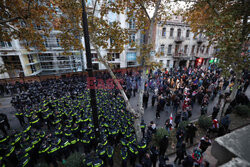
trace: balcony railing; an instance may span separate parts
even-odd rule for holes
[[[176,58],[187,57],[188,57],[188,54],[186,53],[179,52],[175,52],[173,56]]]
[[[203,37],[200,37],[196,39],[198,44],[200,44],[206,41],[207,40]]]
[[[181,36],[178,36],[174,38],[175,42],[179,43],[183,41],[185,39]]]

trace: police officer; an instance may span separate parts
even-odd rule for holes
[[[145,125],[144,120],[142,120],[140,126],[141,130],[143,134],[143,138],[145,138],[145,134],[146,124]]]
[[[142,158],[143,158],[147,150],[147,144],[146,139],[143,138],[141,142],[137,145],[138,151],[139,162],[141,163],[142,162]]]
[[[6,114],[0,113],[0,128],[5,135],[7,135],[7,131],[6,131],[5,127],[6,125],[9,130],[10,128],[10,127],[7,116]]]
[[[127,167],[127,163],[128,153],[127,147],[122,147],[120,151],[121,156],[122,160],[122,167]]]
[[[107,146],[106,154],[107,152],[108,161],[108,165],[111,167],[113,167],[113,160],[114,148],[110,145]]]
[[[133,167],[135,167],[136,158],[138,154],[138,152],[137,147],[133,144],[129,144],[129,149],[130,153],[129,151],[130,159],[130,165]]]

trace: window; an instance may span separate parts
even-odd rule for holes
[[[177,32],[177,37],[181,37],[181,29],[178,29]]]
[[[60,48],[60,39],[58,38],[56,38],[58,48],[59,46]]]
[[[169,67],[170,63],[170,60],[167,60],[167,62],[166,66]]]
[[[43,39],[44,37],[44,46],[47,47],[48,47],[48,40],[47,42],[48,38],[44,36]]]
[[[135,41],[135,34],[131,34],[129,38],[129,45],[131,46]]]
[[[32,73],[36,72],[36,68],[35,65],[31,65],[31,67],[30,65]]]
[[[132,61],[136,61],[136,52],[128,52],[127,55],[127,62]]]
[[[208,46],[207,45],[206,54],[210,53],[209,52],[210,47]]]
[[[5,47],[5,44],[2,40],[1,43],[1,47]]]
[[[33,63],[33,57],[30,53],[28,56],[29,63]]]
[[[115,61],[115,59],[119,59],[120,58],[120,54],[118,53],[109,53],[107,55],[108,57],[108,61]]]
[[[186,33],[186,38],[189,38],[190,32],[190,30],[187,30]]]
[[[135,20],[134,19],[130,19],[129,22],[129,29],[135,29],[136,25],[135,27]]]
[[[7,42],[9,47],[13,47],[12,46],[11,42]]]
[[[1,47],[12,47],[12,46],[11,42],[7,42],[1,41],[0,44]]]
[[[175,28],[171,28],[170,31],[170,37],[173,37],[174,29]]]
[[[93,59],[94,57],[95,59],[98,58],[97,53],[93,53],[91,54]]]
[[[185,45],[184,48],[184,53],[187,54],[188,45]]]
[[[120,59],[120,54],[118,53],[116,53],[116,59]]]
[[[163,60],[160,60],[160,63],[163,64]]]
[[[201,53],[204,53],[205,47],[205,45],[203,45],[201,51]]]
[[[160,48],[160,52],[164,54],[165,46],[163,43]]]
[[[166,35],[166,28],[163,28],[162,31],[162,36],[165,37]]]
[[[168,48],[168,54],[171,54],[172,49],[172,45],[169,45]]]
[[[198,54],[200,49],[200,47],[198,45],[196,53]]]
[[[92,6],[92,0],[87,0],[87,6]]]
[[[194,46],[193,44],[191,53],[193,54],[195,50],[195,44]]]
[[[140,43],[143,44],[145,43],[145,35],[141,33],[140,36]]]

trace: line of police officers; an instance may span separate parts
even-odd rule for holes
[[[77,78],[67,78],[64,80],[50,80],[40,83],[37,82],[30,84],[27,92],[23,92],[17,97],[13,98],[12,103],[17,110],[16,114],[23,128],[21,132],[16,131],[9,134],[0,136],[0,166],[5,166],[10,164],[14,166],[33,166],[38,158],[43,157],[47,162],[57,166],[56,162],[68,157],[71,152],[78,151],[79,145],[83,145],[86,156],[83,162],[86,166],[113,166],[113,161],[114,147],[118,145],[120,149],[120,154],[122,161],[122,166],[126,167],[129,156],[131,165],[135,167],[136,158],[139,154],[140,160],[145,155],[147,147],[147,140],[143,140],[138,145],[133,126],[133,118],[131,114],[125,110],[125,103],[123,99],[117,95],[116,90],[96,90],[98,114],[100,129],[100,136],[97,147],[93,148],[95,137],[93,127],[90,103],[89,91],[85,89],[86,86],[85,81]],[[88,154],[95,148],[95,154]]]

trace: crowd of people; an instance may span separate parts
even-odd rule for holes
[[[134,117],[126,109],[126,105],[118,89],[96,89],[96,95],[100,137],[96,139],[92,116],[92,109],[90,103],[90,94],[87,88],[87,76],[72,76],[72,77],[56,79],[49,79],[41,82],[8,84],[2,90],[1,86],[1,93],[8,93],[12,95],[11,102],[16,111],[16,115],[22,127],[22,131],[12,131],[7,133],[5,126],[10,129],[8,120],[5,114],[0,114],[0,133],[0,165],[25,166],[34,166],[39,158],[44,158],[48,164],[58,165],[57,162],[61,162],[69,156],[71,152],[79,151],[79,146],[82,146],[86,156],[83,162],[86,166],[114,166],[113,157],[115,148],[120,149],[121,166],[124,167],[128,166],[127,161],[129,160],[131,166],[154,167],[158,161],[160,167],[171,166],[166,164],[167,157],[165,153],[168,147],[168,137],[164,136],[160,142],[160,147],[153,145],[149,147],[152,137],[156,132],[157,127],[153,121],[147,126],[142,119],[141,128],[143,135],[142,141],[137,141],[133,124]],[[177,150],[175,162],[187,167],[194,164],[198,166],[202,163],[202,158],[203,154],[211,143],[209,138],[209,134],[201,139],[199,146],[195,149],[192,155],[187,155],[186,148],[187,143],[193,144],[193,140],[197,129],[191,122],[185,129],[179,128],[180,121],[187,121],[192,115],[192,110],[196,100],[201,107],[201,115],[206,115],[208,105],[210,100],[215,98],[220,91],[229,87],[231,91],[232,84],[235,80],[234,76],[228,84],[221,76],[221,71],[214,66],[207,70],[189,68],[150,72],[144,86],[145,90],[143,97],[143,106],[147,110],[150,94],[153,94],[151,104],[152,106],[156,105],[156,118],[160,118],[160,113],[165,110],[174,113],[175,117],[174,122],[167,118],[165,126],[168,133],[174,127],[178,129],[176,136],[177,140],[176,149]],[[135,96],[141,86],[142,79],[139,71],[124,72],[116,73],[117,77],[123,80],[121,83],[128,97]],[[106,81],[111,77],[106,73],[96,74],[96,77]],[[216,119],[218,112],[218,105],[214,107],[213,117],[214,127],[216,127]],[[242,86],[237,93],[246,91],[248,81],[242,80]],[[227,128],[230,121],[225,120]]]

